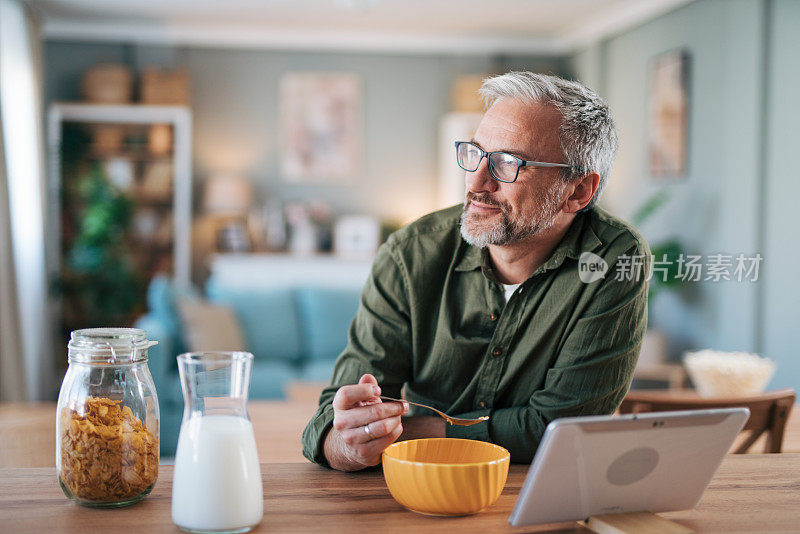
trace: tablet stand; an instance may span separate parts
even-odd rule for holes
[[[579,522],[597,534],[686,534],[691,533],[695,531],[650,512],[632,512],[630,513],[609,514],[592,516],[589,519]]]

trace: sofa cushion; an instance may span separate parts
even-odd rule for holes
[[[298,373],[297,380],[301,382],[322,383],[328,384],[331,382],[336,361],[335,359],[331,360],[316,360],[307,362]]]
[[[297,375],[293,367],[286,363],[273,361],[262,361],[253,365],[252,369],[249,393],[249,399],[281,399],[285,398],[285,387],[287,383],[293,380],[297,380]]]
[[[254,355],[256,360],[280,360],[295,363],[301,359],[301,348],[296,306],[291,289],[276,288],[252,290],[222,287],[211,280],[207,286],[207,294],[210,301],[230,305],[238,319],[248,348]]]
[[[165,315],[174,316],[176,312],[174,300],[175,294],[175,289],[169,277],[160,274],[155,276],[151,281],[147,290],[147,302],[149,310],[156,313]]]
[[[176,354],[187,350],[183,340],[179,318],[178,305],[178,300],[185,298],[194,299],[200,299],[200,292],[193,286],[182,288],[175,284],[172,279],[164,275],[157,275],[151,280],[147,290],[147,299],[149,314],[157,318],[173,340],[173,349]]]
[[[298,290],[298,303],[300,314],[305,354],[309,360],[335,360],[346,346],[349,327],[358,309],[360,294],[359,290],[351,289],[313,288],[309,287]]]
[[[146,330],[149,340],[158,341],[157,345],[151,347],[148,351],[149,358],[148,367],[157,388],[159,400],[162,396],[162,389],[173,380],[177,369],[176,356],[178,352],[177,330],[172,328],[164,318],[153,313],[148,313],[141,317],[134,323],[134,327]]]

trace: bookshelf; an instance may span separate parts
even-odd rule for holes
[[[53,103],[48,112],[48,273],[57,287],[59,320],[62,330],[93,326],[107,317],[108,325],[128,326],[145,308],[146,286],[153,277],[161,273],[172,277],[178,285],[188,286],[191,279],[191,219],[192,199],[191,110],[183,106],[123,104]],[[108,298],[126,302],[110,309],[125,310],[119,314],[101,313],[106,302],[103,290]],[[104,260],[109,271],[94,270]],[[95,281],[98,288],[89,287]]]

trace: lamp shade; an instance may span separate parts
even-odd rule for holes
[[[206,183],[203,199],[203,207],[206,212],[216,214],[242,214],[247,212],[253,203],[253,191],[251,182],[241,176],[219,175],[211,177]]]

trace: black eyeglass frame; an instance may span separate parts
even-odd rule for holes
[[[573,167],[567,164],[532,161],[527,161],[503,151],[486,152],[474,143],[465,141],[455,141],[457,165],[464,170],[468,172],[475,172],[480,165],[484,157],[487,158],[490,174],[494,180],[504,183],[514,183],[518,177],[520,167],[537,167],[550,168],[554,167],[569,168]],[[498,178],[494,172],[492,161],[490,157],[493,154],[503,154],[512,158],[517,161],[517,166],[515,176],[513,180],[506,180]],[[480,152],[481,156],[474,169],[469,169],[460,164],[458,155],[459,147],[463,144],[470,145]]]

